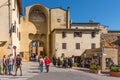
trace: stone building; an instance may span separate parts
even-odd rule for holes
[[[104,50],[104,55],[102,57],[102,70],[107,70],[108,69],[110,65],[110,61],[112,60],[116,66],[117,64],[118,66],[118,61],[119,63],[118,58],[118,54],[119,50],[118,47],[119,49],[118,45],[112,43],[115,42],[117,39],[118,41],[118,39],[120,35],[120,31],[110,30],[107,32],[109,33],[103,34],[101,36],[102,47]]]
[[[71,28],[65,29],[54,29],[53,33],[54,37],[52,41],[54,41],[51,43],[55,43],[52,45],[55,46],[51,49],[53,49],[53,54],[54,52],[58,58],[59,57],[62,55],[63,52],[65,55],[65,56],[70,57],[73,55],[76,56],[81,56],[82,53],[87,49],[91,49],[100,48],[100,36],[102,32],[103,34],[103,29],[102,31],[101,27],[105,27],[105,29],[108,27],[104,26],[103,26],[99,23],[91,22],[93,23],[89,22],[85,22],[87,23],[72,23],[70,27]],[[105,33],[108,31],[106,30],[104,33]],[[54,49],[54,48],[56,48],[56,52]]]
[[[19,41],[19,36],[20,28],[19,30],[20,19],[20,15],[22,12],[22,6],[21,2],[22,4],[21,0],[1,0],[0,5],[0,57],[4,56],[2,55],[7,55],[13,53],[15,53],[14,55],[17,53],[15,52],[19,53],[20,48]],[[15,48],[17,49],[13,49],[13,47]]]
[[[102,66],[105,70],[106,66],[106,60],[109,58],[113,59],[113,60],[116,65],[118,61],[117,57],[117,53],[118,51],[112,43],[115,39],[116,40],[118,35],[120,31],[109,31],[107,26],[101,25],[100,23],[91,21],[89,22],[72,22],[70,16],[70,8],[64,9],[60,7],[53,8],[49,8],[43,5],[39,4],[34,4],[26,7],[25,10],[25,15],[20,17],[20,15],[22,12],[21,0],[6,0],[6,2],[4,0],[2,1],[6,3],[1,3],[0,10],[1,14],[0,15],[1,19],[0,20],[0,25],[2,25],[2,27],[0,27],[0,38],[1,36],[0,43],[0,53],[1,53],[0,57],[2,57],[5,53],[6,55],[12,53],[15,55],[20,53],[23,57],[24,62],[25,61],[29,61],[30,60],[32,55],[39,56],[46,56],[53,57],[51,56],[61,57],[62,53],[63,55],[64,53],[65,57],[77,56],[81,56],[85,53],[87,54],[83,56],[88,56],[89,54],[87,53],[92,53],[92,54],[91,58],[97,55],[98,55],[99,60],[99,62],[101,58],[102,48],[104,48],[104,53],[106,53],[106,55],[102,57]],[[6,23],[1,23],[4,22]]]
[[[37,55],[50,56],[52,51],[51,46],[52,48],[51,44],[53,44],[51,40],[51,32],[56,28],[61,28],[65,29],[70,27],[70,15],[69,8],[65,10],[66,9],[58,8],[53,8],[51,9],[47,7],[40,4],[36,4],[26,7],[26,11],[25,16],[21,17],[21,32],[20,49],[20,53],[22,53],[23,54],[25,59],[29,60],[29,59],[31,55],[32,54],[36,55],[37,53]]]
[[[48,56],[53,57],[51,56],[62,57],[60,56],[64,53],[66,57],[71,57],[72,55],[76,56],[80,56],[86,49],[96,48],[100,48],[100,35],[103,33],[107,33],[107,26],[104,26],[99,23],[94,22],[90,22],[82,23],[71,22],[70,17],[70,8],[64,9],[60,7],[54,8],[49,8],[43,5],[39,4],[34,4],[26,7],[25,12],[25,16],[21,17],[20,32],[21,32],[20,47],[20,53],[24,55],[22,59],[29,60],[32,55],[37,55]]]

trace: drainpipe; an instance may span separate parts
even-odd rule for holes
[[[10,0],[8,0],[8,18],[9,22],[8,20],[9,32],[11,38],[11,29],[10,25],[11,27],[10,20]]]
[[[70,26],[70,7],[67,8],[66,17],[66,28],[69,28]]]

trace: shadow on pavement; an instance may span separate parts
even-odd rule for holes
[[[30,73],[39,73],[39,71],[27,71]]]

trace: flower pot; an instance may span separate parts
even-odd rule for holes
[[[115,72],[111,71],[109,72],[110,76],[119,77],[120,77],[120,72]]]

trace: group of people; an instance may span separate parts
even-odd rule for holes
[[[43,67],[45,63],[45,65],[47,74],[49,71],[49,66],[51,62],[49,58],[47,57],[43,58],[41,55],[38,61],[39,62],[39,66],[40,72],[43,72]]]
[[[8,55],[7,58],[5,54],[3,57],[3,75],[15,75],[16,77],[18,69],[19,67],[20,70],[20,76],[22,76],[22,66],[21,68],[22,63],[22,59],[20,55],[18,54],[17,56],[13,57],[13,54]],[[15,70],[15,74],[13,74],[14,68]]]
[[[72,57],[67,57],[63,58],[63,60],[60,59],[60,57],[58,57],[58,60],[54,55],[53,60],[53,65],[56,66],[57,65],[58,67],[62,66],[64,68],[69,68],[67,67],[72,68],[73,61]]]

